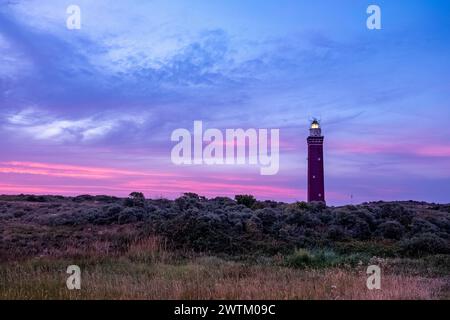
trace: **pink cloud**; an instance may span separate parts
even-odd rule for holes
[[[450,146],[444,146],[428,145],[426,146],[420,146],[416,151],[417,154],[420,155],[432,157],[450,157]]]
[[[112,178],[120,176],[148,176],[163,177],[174,176],[174,174],[162,172],[136,171],[111,168],[90,167],[48,163],[26,162],[11,161],[9,162],[0,162],[0,173],[8,173],[25,174],[40,175],[60,177],[83,178],[99,179]]]
[[[273,199],[294,200],[303,199],[306,194],[305,190],[282,186],[286,181],[281,177],[270,179],[265,184],[261,182],[262,177],[243,172],[238,175],[232,175],[225,173],[217,173],[200,175],[196,169],[191,170],[187,169],[181,173],[175,172],[171,173],[117,169],[96,167],[34,162],[9,161],[0,163],[0,175],[5,183],[0,185],[0,193],[29,193],[52,194],[75,195],[87,193],[94,194],[107,194],[119,196],[126,196],[132,191],[142,191],[148,196],[163,196],[173,198],[185,192],[195,192],[210,197],[221,195],[228,196],[245,193],[252,194],[261,199]]]
[[[347,142],[349,143],[336,143],[329,147],[330,149],[336,152],[342,153],[361,154],[401,154],[430,157],[450,157],[450,146],[446,145],[434,145],[412,144],[398,144],[382,143],[384,144],[376,143]]]

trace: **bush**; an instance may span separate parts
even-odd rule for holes
[[[327,234],[327,238],[334,241],[341,241],[345,240],[349,238],[349,236],[342,227],[332,225],[328,230]]]
[[[117,227],[117,233],[121,234],[128,230],[138,231],[149,230],[165,237],[175,247],[204,252],[212,252],[220,254],[245,254],[260,255],[290,252],[296,248],[331,248],[340,254],[339,263],[350,253],[356,253],[355,257],[348,258],[349,261],[356,261],[360,255],[379,256],[421,255],[448,252],[450,237],[450,216],[443,211],[434,210],[421,204],[407,203],[369,203],[355,206],[327,207],[322,203],[310,203],[300,202],[289,204],[272,201],[256,201],[252,195],[236,195],[236,201],[226,197],[208,199],[193,193],[186,193],[174,201],[165,199],[145,200],[143,193],[135,192],[127,200],[104,196],[92,196],[86,195],[73,198],[61,198],[53,196],[44,196],[45,202],[26,203],[27,196],[0,196],[0,228],[9,228],[11,223],[57,227],[62,226],[72,226],[64,230],[82,230],[90,225],[135,224],[131,228]],[[307,252],[311,259],[309,265],[331,264],[333,253],[316,251]],[[305,253],[299,252],[299,262],[288,262],[294,265],[304,265]],[[48,248],[53,245],[42,240]],[[116,228],[111,228],[111,232],[115,232]],[[30,197],[32,201],[40,200]]]
[[[123,204],[126,207],[133,207],[134,205],[134,203],[133,199],[129,198],[125,198],[127,199],[124,199]]]
[[[19,218],[25,215],[26,215],[26,214],[25,210],[21,209],[22,210],[18,210],[13,213],[13,214],[15,218]]]
[[[118,219],[118,223],[121,224],[133,223],[138,221],[142,221],[144,217],[144,213],[141,210],[133,208],[126,208],[119,214]]]
[[[371,233],[369,225],[366,221],[359,219],[357,220],[356,220],[354,224],[350,230],[352,235],[355,239],[366,240],[370,239],[371,237]]]
[[[386,204],[383,204],[381,207],[380,217],[384,220],[393,220],[397,221],[405,227],[411,224],[411,223],[413,216],[412,212],[401,205],[396,203],[390,203]]]
[[[279,205],[279,203],[275,201],[267,200],[263,201],[256,201],[256,202],[252,207],[252,209],[262,209],[269,208],[276,209]]]
[[[256,199],[251,195],[236,195],[235,198],[236,202],[241,205],[243,205],[251,209],[256,202]]]
[[[77,202],[92,201],[94,200],[94,196],[88,195],[81,195],[74,197],[72,200],[73,202]]]
[[[88,218],[93,224],[98,225],[107,225],[115,223],[119,222],[118,221],[119,216],[123,208],[121,206],[117,205],[110,205],[103,207],[103,208],[102,212],[96,209],[91,209],[88,215]]]
[[[105,208],[106,211],[109,216],[115,216],[121,212],[122,211],[122,207],[118,205],[113,205]]]
[[[371,236],[371,232],[369,224],[364,220],[359,217],[355,212],[338,211],[336,218],[336,224],[342,226],[353,238],[361,240],[368,240]]]
[[[188,198],[192,198],[197,200],[206,201],[207,199],[207,198],[203,196],[199,196],[198,194],[190,192],[185,192],[187,193],[183,193],[183,196]]]
[[[432,224],[438,227],[439,231],[444,232],[448,234],[450,234],[450,215],[446,215],[442,214],[444,215],[434,215],[426,218],[427,221]]]
[[[380,236],[387,239],[392,239],[399,240],[403,237],[405,230],[405,229],[399,222],[395,221],[388,221],[379,225],[376,232]]]
[[[290,255],[285,258],[285,265],[289,267],[296,268],[323,268],[336,266],[345,263],[346,259],[340,256],[335,252],[331,250],[317,250],[312,252],[305,249],[297,249],[294,253]]]
[[[401,252],[407,255],[418,257],[431,254],[445,254],[450,253],[450,244],[443,239],[433,234],[429,233],[425,233],[403,241],[400,244]]]
[[[196,194],[192,194],[186,193],[184,195],[180,197],[175,200],[175,203],[178,209],[182,211],[192,209],[198,209],[202,208],[200,197],[199,198]]]
[[[130,192],[129,198],[124,200],[124,205],[128,207],[144,207],[145,205],[145,198],[143,193],[139,192],[132,192],[131,194]]]
[[[321,224],[321,220],[317,218],[315,214],[309,213],[301,213],[297,212],[299,213],[294,213],[289,215],[286,220],[286,223],[291,224],[295,224],[299,226],[303,226],[309,228],[315,228],[320,226]]]
[[[303,201],[298,201],[291,205],[297,209],[302,210],[307,210],[309,207],[307,203]]]
[[[26,197],[26,201],[33,202],[46,202],[47,200],[47,198],[43,196],[40,196],[30,195]]]
[[[308,250],[304,249],[299,249],[294,252],[294,253],[290,255],[285,258],[285,262],[286,266],[296,268],[304,268],[311,265],[311,261],[313,260],[313,256],[312,255]]]
[[[313,213],[317,213],[321,212],[327,208],[325,203],[320,201],[316,202],[310,202],[307,204],[309,211]]]
[[[255,214],[260,220],[261,221],[265,231],[269,232],[273,230],[273,226],[278,222],[280,221],[280,212],[274,209],[265,208],[265,209],[255,211]]]
[[[356,241],[353,240],[345,242],[336,242],[333,246],[336,251],[342,254],[345,254],[349,252],[368,255],[368,256],[389,257],[393,257],[398,256],[399,249],[397,244],[390,241]]]
[[[412,234],[431,233],[435,233],[439,231],[439,228],[435,225],[424,219],[420,218],[413,218],[411,226],[411,230]]]

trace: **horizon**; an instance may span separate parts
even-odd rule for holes
[[[148,2],[76,1],[81,9],[81,30],[67,30],[66,25],[68,1],[12,2],[0,1],[0,195],[28,194],[73,196],[91,194],[125,197],[132,191],[142,192],[147,198],[175,198],[188,191],[209,197],[250,194],[259,200],[271,200],[289,203],[306,200],[307,174],[307,139],[310,119],[320,119],[324,137],[325,187],[326,203],[333,206],[380,201],[411,201],[448,204],[450,191],[450,40],[450,1],[432,0],[375,1],[382,8],[382,30],[368,30],[366,8],[374,1],[341,1],[321,0],[313,4],[305,1],[228,1],[206,2],[160,1]],[[192,131],[195,120],[201,120],[207,128],[280,129],[280,171],[274,176],[261,176],[257,167],[249,165],[179,166],[171,162],[171,132],[181,127]]]
[[[104,194],[85,194],[69,195],[47,194],[0,194],[0,198],[3,197],[31,197],[29,196],[38,197],[63,197],[64,199],[81,197],[85,196],[94,197],[108,197],[120,199],[126,199],[131,197],[131,193],[140,191],[133,191],[127,196],[116,196]],[[382,200],[375,200],[366,202],[354,203],[345,203],[337,205],[329,205],[328,203],[324,203],[326,207],[336,207],[355,206],[359,206],[367,204],[372,204],[381,202],[386,204],[393,203],[423,203],[433,205],[450,205],[450,202],[444,202],[440,203],[409,199],[410,200],[394,200],[390,201]],[[146,197],[145,195],[145,200],[150,200],[154,201],[161,200],[166,200],[173,201],[180,197],[184,196],[186,194],[195,194],[200,197],[204,197],[208,201],[215,200],[215,198],[225,197],[235,201],[235,196],[239,196],[237,194],[233,196],[228,196],[206,197],[201,194],[198,194],[190,192],[186,192],[174,197]],[[255,197],[256,201],[261,202],[272,201],[288,205],[298,203],[317,203],[317,201],[309,202],[305,200],[291,201],[292,202],[279,201],[267,199],[259,199]]]

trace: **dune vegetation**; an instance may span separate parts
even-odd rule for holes
[[[0,196],[0,299],[450,299],[450,205],[434,204],[419,202],[377,202],[337,207],[328,207],[321,203],[284,203],[269,201],[258,201],[250,195],[239,195],[235,199],[221,198],[207,199],[194,193],[187,193],[175,200],[159,199],[145,199],[141,193],[135,192],[125,199],[106,196],[85,196],[71,197],[22,195],[14,196]],[[71,291],[66,288],[66,268],[70,265],[79,265],[82,271],[82,289]],[[368,265],[379,265],[382,271],[381,290],[369,290],[366,286]]]

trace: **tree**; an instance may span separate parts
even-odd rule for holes
[[[243,205],[251,209],[256,202],[256,200],[253,195],[236,195],[235,198],[236,202],[241,205]]]
[[[139,192],[132,192],[131,194],[130,192],[129,198],[125,200],[125,205],[131,207],[144,207],[145,205],[145,197],[143,193]]]

